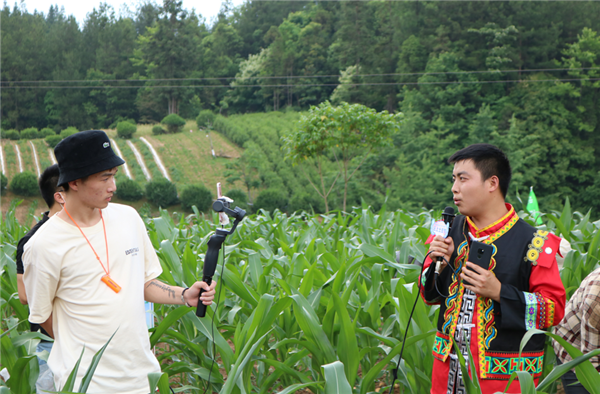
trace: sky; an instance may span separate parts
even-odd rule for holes
[[[132,11],[136,10],[136,5],[142,1],[108,0],[10,0],[6,0],[7,5],[12,8],[16,2],[18,4],[22,3],[21,7],[25,7],[31,14],[36,9],[46,15],[51,4],[64,8],[66,15],[74,15],[80,25],[85,20],[86,14],[97,8],[101,2],[111,4],[118,15],[128,7]],[[190,10],[194,7],[197,14],[201,14],[210,25],[211,19],[216,18],[220,8],[222,0],[183,0],[183,8]],[[234,7],[242,4],[245,0],[232,0]],[[154,0],[155,3],[162,3],[162,0]]]

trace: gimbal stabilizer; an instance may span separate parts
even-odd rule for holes
[[[234,210],[230,209],[230,200],[225,197],[221,197],[214,202],[212,207],[215,212],[223,212],[234,219],[233,225],[230,231],[220,228],[216,229],[215,233],[210,238],[207,244],[208,248],[204,261],[203,272],[203,281],[210,285],[215,272],[218,260],[219,252],[227,236],[233,233],[241,220],[245,217],[246,213],[243,209],[236,207]],[[206,312],[206,307],[199,298],[196,313],[197,317],[204,317]],[[203,290],[199,291],[202,296]]]

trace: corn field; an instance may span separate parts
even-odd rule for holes
[[[166,375],[175,392],[204,392],[233,393],[358,393],[388,392],[391,382],[391,370],[396,367],[407,324],[408,334],[398,374],[399,387],[395,392],[420,394],[430,391],[433,359],[431,352],[438,310],[419,301],[410,325],[408,319],[418,293],[417,280],[425,253],[431,220],[439,217],[441,212],[424,210],[420,212],[387,211],[385,207],[375,213],[367,207],[356,208],[347,214],[336,212],[328,215],[301,213],[262,212],[245,218],[234,234],[228,237],[215,276],[221,287],[205,318],[197,318],[193,309],[184,306],[154,305],[156,326],[148,331],[164,376],[151,376],[152,386],[165,387]],[[20,304],[17,294],[15,257],[16,243],[29,230],[15,219],[14,212],[17,201],[2,218],[1,265],[1,303],[2,323],[0,369],[6,368],[12,378],[0,384],[0,393],[33,393],[39,369],[34,350],[41,334],[28,332],[27,307]],[[186,287],[202,277],[202,262],[207,249],[206,243],[219,222],[215,213],[210,219],[197,212],[187,217],[162,210],[159,217],[145,219],[148,233],[161,261],[163,272],[160,279],[169,284]],[[568,199],[563,211],[545,214],[542,226],[569,240],[573,249],[565,258],[561,274],[569,298],[583,278],[597,267],[599,262],[600,220],[594,222],[588,213],[571,212]],[[551,360],[544,371],[551,378],[558,375]],[[555,388],[551,381],[543,392],[553,392]],[[519,216],[533,223],[525,211]],[[582,360],[581,369],[591,363]],[[409,255],[416,259],[409,265]]]

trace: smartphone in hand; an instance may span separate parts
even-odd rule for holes
[[[487,270],[489,269],[489,267],[493,251],[493,246],[476,241],[472,241],[470,247],[469,254],[467,260],[468,261],[481,267]],[[464,284],[470,285],[469,281],[464,281]]]

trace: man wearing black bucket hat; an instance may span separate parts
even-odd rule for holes
[[[148,372],[160,372],[160,366],[151,351],[145,321],[144,300],[156,303],[197,305],[200,289],[205,289],[201,301],[208,306],[214,298],[214,284],[210,286],[203,282],[197,282],[187,289],[167,285],[155,279],[163,272],[141,218],[132,207],[109,203],[116,189],[115,174],[124,161],[113,152],[109,138],[103,131],[91,130],[78,133],[66,138],[56,146],[55,153],[60,171],[58,185],[63,187],[64,210],[48,220],[26,245],[23,259],[25,267],[24,280],[30,306],[30,321],[42,325],[55,339],[55,345],[47,363],[54,374],[56,389],[62,388],[83,350],[83,356],[77,377],[77,388],[94,354],[115,334],[105,351],[92,379],[88,393],[117,393],[145,394],[149,393]],[[36,269],[30,269],[34,261]]]

